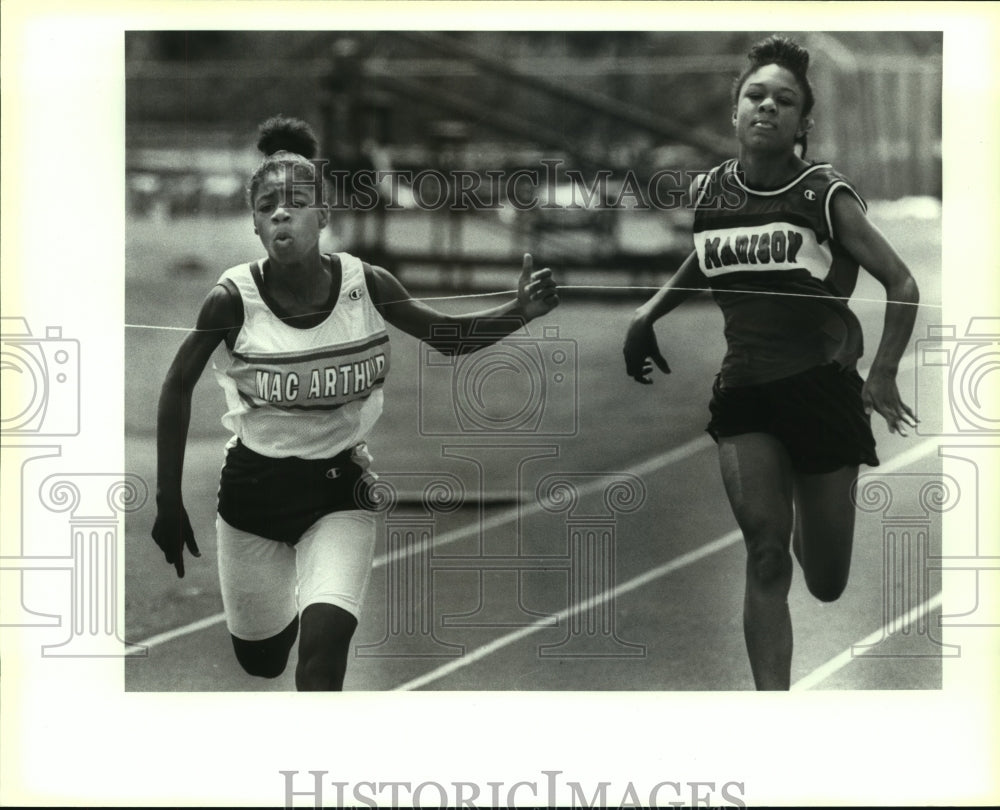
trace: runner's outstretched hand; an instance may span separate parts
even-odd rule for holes
[[[627,374],[638,382],[649,385],[653,382],[649,375],[653,372],[653,363],[665,374],[671,373],[668,363],[659,350],[652,324],[641,316],[635,316],[632,321],[627,331],[623,350]]]
[[[183,553],[185,545],[194,557],[201,557],[193,532],[188,515],[182,505],[178,505],[175,509],[159,509],[151,534],[157,545],[163,552],[167,563],[174,566],[180,579],[185,575]]]
[[[906,428],[916,428],[917,418],[911,408],[902,401],[894,375],[872,371],[863,385],[861,395],[866,413],[871,414],[873,410],[884,417],[891,433],[897,433],[902,436],[907,436]]]
[[[553,310],[559,303],[557,286],[553,278],[551,269],[547,267],[537,271],[533,270],[533,259],[530,253],[525,253],[521,273],[519,278],[517,298],[522,311],[528,320],[542,316]]]

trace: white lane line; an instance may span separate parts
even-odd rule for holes
[[[620,595],[624,594],[697,561],[738,541],[741,537],[739,530],[734,530],[696,549],[648,571],[624,583],[554,614],[560,621]],[[551,626],[551,617],[547,617],[528,626],[500,637],[491,642],[403,684],[395,688],[397,691],[417,689],[463,668],[544,628]],[[928,439],[880,465],[876,470],[887,473],[906,466],[933,451],[937,446],[937,440]],[[873,633],[877,641],[883,636]]]
[[[565,619],[643,586],[667,574],[691,564],[736,542],[741,538],[740,530],[734,530],[714,540],[612,588],[607,589],[599,594],[553,614],[560,622]],[[401,691],[417,689],[479,660],[544,628],[551,627],[551,617],[546,617],[528,626],[507,634],[463,656],[396,687],[394,691]]]
[[[858,656],[853,655],[853,648],[859,646],[870,647],[889,637],[891,633],[902,631],[942,604],[942,592],[926,599],[922,604],[911,609],[901,617],[895,617],[879,629],[845,650],[790,686],[792,691],[802,691],[810,689],[822,682],[857,658],[864,658],[864,655]]]
[[[667,451],[625,471],[640,476],[679,462],[712,445],[712,441],[706,434],[702,434],[680,446]],[[182,636],[202,630],[224,621],[225,613],[218,613],[178,628],[158,634],[139,642],[129,655],[143,655],[146,649],[157,646]],[[516,518],[519,512],[527,516],[541,511],[538,503],[525,507],[513,506],[483,522],[481,529],[485,531],[505,524]],[[435,539],[434,548],[439,547],[469,536],[481,527],[468,526],[464,528],[448,532]],[[910,351],[900,362],[900,369],[909,369],[911,360],[917,355]],[[382,555],[374,559],[373,568],[379,568],[388,562],[388,555]],[[394,559],[401,560],[416,553],[416,549],[399,552]],[[600,485],[595,481],[593,487],[588,486],[581,489],[586,493]],[[900,455],[914,454],[922,444]],[[876,469],[889,473],[888,465],[883,465]],[[866,366],[858,371],[863,375],[869,370]],[[919,452],[911,460],[921,457],[925,453]]]
[[[542,512],[543,508],[538,502],[516,504],[506,509],[480,524],[472,524],[435,537],[433,547],[443,546],[477,533],[498,527],[514,521],[520,516],[528,517]],[[664,452],[634,467],[630,467],[623,471],[640,477],[668,466],[678,463],[711,446],[714,442],[707,434],[703,434],[680,446]],[[607,485],[607,480],[595,479],[596,480],[578,488],[581,498]],[[392,559],[398,561],[422,552],[419,546],[412,546],[394,553]],[[386,564],[390,559],[389,555],[382,555],[375,558],[373,566],[377,568]]]
[[[896,455],[867,472],[860,474],[867,475],[874,475],[890,473],[907,466],[930,454],[935,448],[939,447],[939,438],[928,438]]]
[[[473,524],[442,534],[434,539],[433,548],[437,548],[470,536],[481,531],[487,531],[514,521],[519,515],[527,517],[542,512],[541,504],[536,503],[509,507],[480,524]],[[666,451],[626,471],[639,477],[680,462],[711,446],[714,442],[706,435],[701,435],[680,446]],[[138,648],[132,648],[128,655],[144,655],[146,649],[157,646],[188,634],[200,631],[224,621],[225,613],[218,613],[178,628],[158,634],[137,643]],[[412,547],[395,553],[392,559],[398,561],[417,554],[419,549]],[[606,485],[606,481],[596,480],[591,484],[580,487],[581,496]],[[390,561],[389,555],[380,555],[373,560],[373,568],[380,568]]]
[[[147,649],[158,646],[180,637],[202,630],[220,623],[225,619],[225,613],[218,613],[183,626],[154,635],[137,643],[138,648],[128,648],[126,656],[144,656]]]

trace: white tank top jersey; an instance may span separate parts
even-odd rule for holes
[[[295,326],[295,319],[286,317],[261,295],[260,261],[230,268],[219,278],[234,283],[243,301],[244,321],[231,352],[225,344],[213,367],[224,392],[228,409],[221,422],[251,450],[268,457],[328,458],[364,441],[381,414],[383,405],[383,385],[389,370],[390,346],[385,324],[370,297],[361,260],[347,253],[339,253],[342,283],[331,312],[320,324],[306,328]]]

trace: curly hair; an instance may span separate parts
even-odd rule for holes
[[[732,89],[732,98],[734,105],[738,100],[740,91],[749,76],[763,66],[774,64],[784,68],[793,74],[803,93],[803,114],[809,114],[815,101],[811,84],[807,75],[810,59],[808,51],[787,37],[773,35],[753,45],[747,56],[749,64],[735,80]]]
[[[732,87],[732,103],[736,105],[743,86],[751,74],[763,66],[774,64],[786,69],[793,75],[803,94],[802,116],[806,116],[811,112],[815,101],[813,90],[807,75],[810,61],[809,52],[789,38],[778,35],[773,35],[754,44],[747,55],[748,65],[735,80]],[[795,140],[801,147],[800,155],[804,157],[807,147],[807,137],[805,132]]]

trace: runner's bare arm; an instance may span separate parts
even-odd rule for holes
[[[229,331],[239,326],[234,294],[224,287],[216,286],[208,294],[199,313],[195,330],[189,333],[179,348],[165,378],[160,395],[157,414],[157,482],[156,493],[157,515],[152,532],[153,539],[164,553],[167,562],[175,567],[179,578],[184,576],[183,550],[186,545],[194,556],[200,556],[183,503],[182,490],[182,475],[186,443],[190,421],[192,394],[195,386],[213,352]]]
[[[919,289],[908,268],[885,237],[867,217],[856,199],[848,193],[834,194],[831,206],[831,215],[837,239],[855,260],[884,286],[887,299],[882,335],[862,395],[866,408],[875,410],[886,419],[890,431],[906,436],[905,427],[916,426],[916,418],[911,408],[901,400],[896,382],[899,362],[911,337],[919,300]]]
[[[387,321],[404,332],[425,342],[446,354],[462,354],[476,351],[492,344],[522,328],[528,322],[549,312],[558,305],[558,291],[550,269],[534,270],[531,254],[525,254],[518,282],[517,299],[502,305],[479,312],[457,315],[443,313],[421,302],[414,300],[402,284],[382,267],[372,267],[372,278],[376,306]]]
[[[674,309],[689,298],[707,287],[707,280],[698,265],[697,254],[692,252],[668,282],[648,301],[637,309],[629,325],[623,350],[627,374],[640,383],[650,384],[653,362],[663,373],[670,373],[669,365],[659,350],[653,327],[656,320]]]

